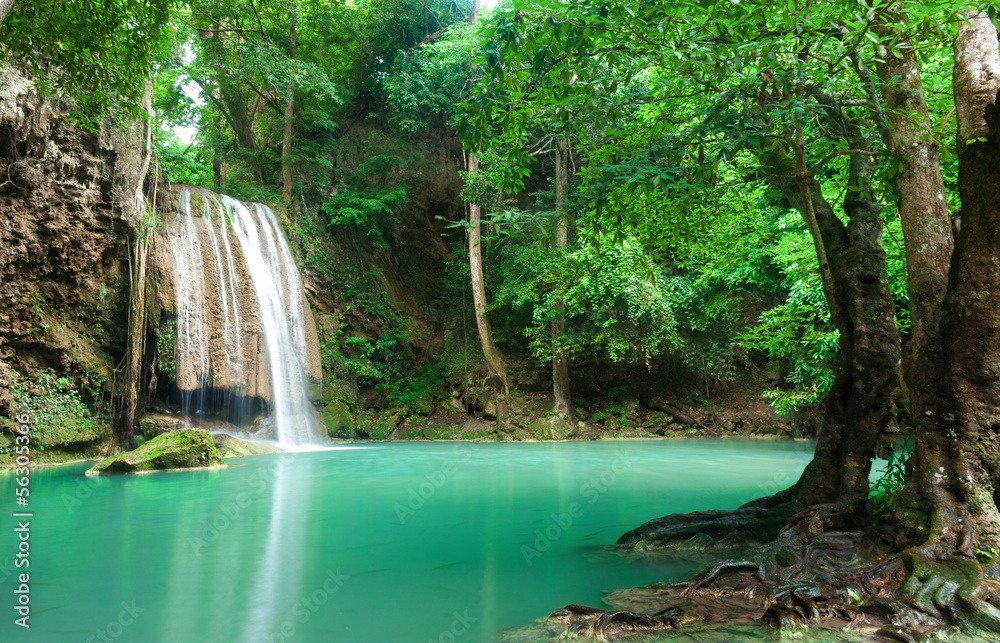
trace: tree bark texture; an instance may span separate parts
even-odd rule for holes
[[[139,411],[143,361],[146,353],[146,344],[148,307],[147,276],[150,250],[151,228],[146,219],[147,205],[143,189],[144,180],[148,173],[152,156],[152,127],[153,121],[151,80],[144,83],[143,106],[145,114],[143,155],[132,200],[137,220],[134,246],[130,274],[130,299],[126,353],[117,392],[119,396],[114,425],[113,446],[126,450],[134,447],[136,422]]]
[[[967,142],[988,136],[985,114],[986,105],[992,103],[1000,84],[1000,61],[997,56],[998,46],[997,33],[986,14],[974,11],[966,11],[961,13],[954,42],[955,65],[953,75],[953,85],[957,122],[957,147],[960,157]]]
[[[901,7],[897,4],[888,6],[882,21],[875,26],[879,36],[900,39],[901,58],[889,53],[875,67],[881,83],[886,115],[891,131],[891,139],[885,142],[898,166],[895,183],[899,198],[898,209],[903,231],[906,256],[911,323],[910,338],[905,372],[912,397],[911,408],[915,416],[920,416],[919,401],[924,391],[934,391],[935,378],[930,376],[942,356],[931,348],[938,346],[936,318],[946,292],[948,268],[953,248],[952,225],[939,160],[939,153],[921,81],[919,66],[914,49],[904,38],[905,18]]]
[[[973,560],[979,552],[1000,552],[1000,517],[995,500],[1000,478],[1000,334],[1000,115],[996,93],[984,100],[983,85],[997,83],[990,70],[1000,69],[1000,57],[996,45],[996,32],[989,20],[973,20],[959,30],[955,43],[956,58],[953,85],[956,89],[956,104],[966,102],[960,110],[960,137],[967,137],[959,165],[959,188],[962,206],[962,224],[950,266],[947,296],[938,315],[939,346],[929,347],[923,360],[935,359],[936,368],[920,395],[920,421],[917,425],[915,452],[901,512],[930,513],[930,524],[922,525],[910,515],[901,515],[905,524],[925,526],[927,541],[919,550],[920,554],[940,561],[956,555]],[[994,566],[1000,556],[992,556]],[[981,108],[981,119],[974,112]]]
[[[759,157],[769,183],[781,192],[807,219],[814,216],[820,244],[829,264],[830,288],[825,288],[832,321],[839,331],[839,354],[835,379],[827,398],[815,456],[791,492],[755,505],[764,506],[778,499],[786,502],[793,497],[792,512],[817,504],[834,503],[838,513],[848,517],[863,508],[868,495],[871,460],[881,445],[893,408],[893,393],[899,385],[900,340],[882,247],[880,211],[872,196],[869,156],[859,154],[850,156],[849,182],[859,190],[848,190],[842,207],[849,221],[844,225],[820,190],[804,173],[804,160],[792,161],[782,147],[774,146]],[[867,150],[860,128],[831,104],[827,106],[832,131],[840,131],[850,149]]]
[[[15,3],[15,0],[0,0],[0,23],[2,23],[6,16],[12,8]]]

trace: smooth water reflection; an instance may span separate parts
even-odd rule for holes
[[[344,643],[386,643],[448,640],[485,642],[499,629],[525,623],[568,603],[600,605],[603,590],[681,578],[703,569],[705,559],[666,559],[616,553],[612,545],[624,531],[663,513],[733,507],[792,483],[811,456],[812,444],[795,442],[689,440],[519,444],[418,443],[377,445],[241,459],[225,470],[85,479],[82,466],[35,470],[32,485],[32,629],[25,632],[13,625],[14,612],[0,622],[1,641],[100,641],[100,631],[111,640],[153,642],[318,641]],[[5,596],[13,590],[12,561],[16,543],[9,528],[0,531],[0,577]],[[13,498],[12,478],[0,476],[0,497]]]

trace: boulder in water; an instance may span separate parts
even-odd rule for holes
[[[222,460],[208,432],[198,429],[180,429],[163,434],[153,439],[136,449],[101,461],[87,471],[88,475],[119,473],[137,473],[149,471],[178,469],[213,466],[222,464]]]

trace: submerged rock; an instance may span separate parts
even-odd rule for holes
[[[246,456],[271,454],[277,452],[277,447],[272,444],[260,442],[243,440],[227,434],[218,434],[213,436],[215,446],[221,457],[225,458],[230,457],[241,457]]]
[[[88,475],[119,473],[136,473],[148,471],[204,467],[222,464],[222,460],[208,432],[198,429],[182,429],[166,433],[151,440],[137,449],[101,461],[87,471]]]

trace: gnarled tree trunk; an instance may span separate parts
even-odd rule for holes
[[[131,204],[138,219],[134,248],[130,264],[130,288],[127,341],[125,358],[121,368],[112,444],[112,448],[131,449],[135,443],[135,427],[140,408],[140,393],[142,381],[142,366],[146,351],[146,332],[148,312],[147,281],[152,226],[146,220],[147,206],[142,186],[149,169],[152,156],[152,133],[153,121],[151,83],[148,79],[144,84],[143,106],[145,113],[143,155]]]

